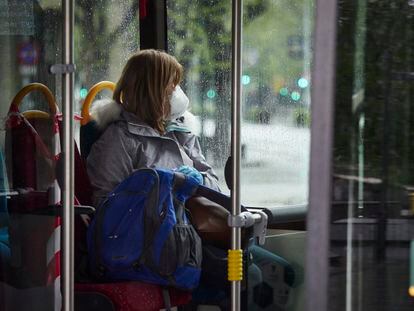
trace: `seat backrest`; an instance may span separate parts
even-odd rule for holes
[[[75,197],[81,205],[93,206],[93,189],[88,176],[86,166],[86,160],[93,144],[100,136],[102,134],[90,116],[89,109],[91,107],[93,100],[99,91],[106,89],[114,90],[115,84],[108,81],[102,81],[102,82],[95,84],[89,91],[85,99],[82,109],[81,117],[80,140],[80,151],[75,141],[74,158],[75,156]],[[86,239],[87,225],[82,217],[75,217],[75,257],[76,277],[77,279],[88,278],[87,269],[85,266],[87,265],[87,252]]]
[[[91,148],[94,143],[100,136],[102,132],[97,126],[95,121],[91,119],[90,110],[92,103],[96,96],[99,92],[106,89],[114,91],[115,87],[115,83],[108,81],[102,81],[92,86],[87,95],[84,102],[82,107],[81,118],[80,141],[81,156],[85,162],[89,154],[91,149]]]
[[[91,120],[86,124],[81,126],[80,131],[80,155],[83,160],[86,164],[86,160],[89,154],[93,144],[98,140],[102,133],[102,132],[97,126],[95,121]]]
[[[9,111],[6,123],[6,158],[8,173],[10,180],[11,187],[15,189],[20,188],[24,189],[31,188],[31,190],[46,191],[53,182],[54,176],[55,148],[55,144],[60,144],[56,139],[56,134],[54,131],[57,113],[56,110],[50,114],[42,111],[34,110],[26,111],[20,114],[18,104],[12,104]]]
[[[59,112],[54,97],[51,92],[45,85],[38,83],[31,83],[23,88],[14,98],[11,104],[6,122],[6,164],[9,173],[10,185],[13,190],[18,190],[18,195],[12,196],[9,202],[8,208],[11,213],[9,230],[10,246],[11,253],[10,264],[13,268],[25,272],[12,279],[16,286],[45,286],[53,282],[60,273],[59,269],[60,263],[59,250],[55,247],[60,239],[59,231],[60,221],[55,215],[47,216],[47,209],[60,201],[60,190],[55,181],[55,163],[60,151],[60,144],[58,132],[58,124]],[[19,106],[25,96],[32,91],[40,91],[45,97],[50,108],[49,112],[34,110],[19,112]]]

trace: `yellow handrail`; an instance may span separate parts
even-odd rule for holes
[[[50,117],[49,113],[43,111],[37,110],[28,110],[23,112],[22,111],[23,116],[27,119],[49,119]]]
[[[89,111],[91,104],[95,97],[101,90],[106,89],[113,91],[115,90],[115,83],[114,83],[110,81],[102,81],[92,86],[92,87],[89,91],[84,101],[81,113],[82,118],[81,121],[81,125],[85,125],[90,121],[91,117]]]
[[[55,99],[52,93],[48,87],[43,84],[39,83],[30,83],[24,87],[16,94],[11,103],[10,110],[15,112],[19,111],[19,106],[26,95],[33,91],[40,91],[45,97],[48,103],[49,108],[52,115],[56,115],[58,111],[58,107],[56,103]],[[40,114],[44,117],[46,116],[41,111],[36,111],[36,115],[33,110],[32,112],[26,112],[27,115],[33,117]]]

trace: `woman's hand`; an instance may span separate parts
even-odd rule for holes
[[[202,175],[198,170],[194,168],[189,166],[183,165],[178,168],[177,171],[195,179],[201,185],[205,184],[204,183],[204,179]]]

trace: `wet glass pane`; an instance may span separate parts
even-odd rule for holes
[[[243,104],[242,147],[242,200],[244,204],[260,206],[271,206],[303,203],[307,201],[307,187],[309,147],[310,64],[311,60],[310,38],[312,23],[312,3],[308,1],[284,2],[262,1],[246,1],[244,11],[243,36],[243,63],[242,90]],[[195,130],[199,135],[208,160],[216,166],[218,174],[222,175],[224,164],[230,152],[231,71],[231,23],[230,4],[222,1],[215,1],[213,6],[209,1],[193,1],[189,4],[182,1],[170,1],[168,16],[169,29],[168,40],[169,52],[176,56],[184,66],[186,71],[184,85],[190,99],[195,120]],[[227,190],[222,177],[223,190]]]
[[[116,83],[126,62],[133,53],[138,51],[139,47],[139,20],[138,9],[139,1],[129,0],[116,1],[114,0],[105,1],[75,0],[75,28],[74,32],[76,72],[75,77],[75,113],[79,113],[90,88],[97,83],[103,81],[111,81]],[[112,92],[105,88],[100,93],[99,91],[95,99],[104,98],[112,98]],[[78,121],[75,125],[75,136],[78,140],[79,126]]]
[[[310,134],[310,95],[311,83],[310,79],[311,61],[311,39],[313,20],[313,0],[298,0],[294,1],[246,1],[244,5],[243,34],[243,67],[242,71],[243,121],[241,138],[242,142],[242,203],[252,206],[268,206],[298,204],[306,204],[308,197],[308,177]]]
[[[191,111],[194,115],[193,130],[200,138],[200,142],[208,162],[212,165],[219,176],[222,191],[228,192],[223,173],[225,162],[230,154],[231,94],[231,3],[227,1],[167,1],[168,11],[168,51],[177,58],[183,66],[185,71],[184,80],[182,84],[184,90],[190,99]]]
[[[0,108],[0,116],[2,123],[0,136],[0,310],[56,310],[60,308],[61,301],[60,292],[60,227],[59,218],[54,215],[54,204],[59,202],[59,188],[56,182],[54,158],[60,151],[59,138],[56,131],[56,104],[60,103],[61,85],[61,77],[47,73],[49,66],[56,63],[61,63],[62,19],[60,1],[5,0],[0,2],[0,86],[2,93]],[[34,82],[43,84],[34,86],[27,96],[15,102],[15,107],[11,106],[13,97],[25,86]]]
[[[414,269],[410,244],[413,238],[414,222],[412,204],[412,194],[414,182],[413,149],[413,56],[414,2],[405,0],[385,1],[339,1],[338,20],[334,148],[333,203],[331,213],[331,236],[329,310],[413,310],[414,298],[409,296],[409,289],[414,281],[410,277],[410,268]]]

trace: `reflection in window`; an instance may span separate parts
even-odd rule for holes
[[[46,150],[53,150],[54,143],[53,134],[54,125],[52,119],[48,117],[49,106],[44,95],[38,90],[32,92],[19,103],[20,112],[31,110],[41,110],[25,114],[27,123],[21,121],[21,115],[15,114],[7,116],[12,99],[23,87],[33,82],[42,83],[55,95],[60,95],[61,76],[50,74],[48,70],[50,65],[61,62],[62,54],[61,44],[62,14],[61,1],[8,0],[0,2],[0,88],[2,92],[0,107],[1,130],[0,137],[0,310],[53,310],[55,302],[57,310],[61,301],[59,272],[59,256],[57,250],[64,251],[59,245],[59,227],[56,217],[48,212],[52,203],[58,198],[54,180],[54,167],[50,158],[45,157]],[[39,148],[39,141],[43,141],[44,145]]]
[[[414,262],[410,255],[410,244],[413,238],[413,204],[412,195],[414,187],[413,144],[413,87],[410,74],[413,70],[413,31],[414,12],[411,1],[402,0],[382,1],[339,1],[337,48],[334,148],[333,153],[333,204],[331,212],[331,266],[329,300],[329,310],[413,310],[413,299],[408,293],[409,285],[413,285],[413,280],[409,280],[409,264]]]

